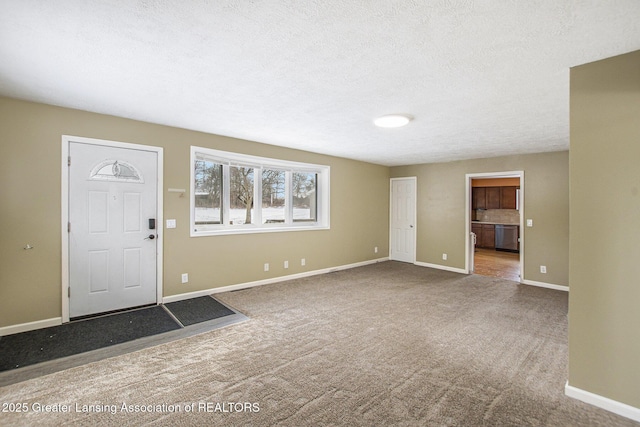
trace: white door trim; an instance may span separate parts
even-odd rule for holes
[[[414,210],[413,215],[414,223],[412,228],[413,232],[413,250],[411,263],[416,263],[417,243],[417,201],[417,177],[413,176],[414,177],[402,177],[390,178],[390,205],[389,218],[391,222],[393,211],[393,182],[403,180],[409,180],[413,181],[414,196]],[[392,261],[394,259],[391,257],[392,231],[390,225],[389,234],[389,257]]]
[[[87,144],[146,151],[157,153],[157,203],[156,226],[157,241],[156,248],[156,302],[161,304],[163,296],[163,190],[163,148],[159,147],[121,142],[74,136],[62,135],[61,182],[61,221],[62,263],[61,270],[62,274],[61,287],[62,311],[62,323],[69,322],[69,299],[68,295],[69,283],[69,238],[68,234],[69,212],[69,171],[68,164],[70,143],[74,142]]]
[[[465,242],[465,273],[470,275],[471,269],[470,263],[471,237],[471,215],[472,191],[471,187],[473,178],[513,178],[518,177],[520,180],[519,205],[520,223],[520,251],[519,255],[520,263],[520,281],[524,281],[524,261],[525,257],[524,248],[524,210],[525,192],[524,171],[507,171],[503,172],[477,173],[465,174],[466,185],[465,222],[466,237]]]

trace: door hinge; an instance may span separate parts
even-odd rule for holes
[[[71,296],[71,290],[69,286],[68,288],[68,298],[72,297]]]
[[[72,231],[71,230],[71,225],[69,221],[68,223],[68,232]]]
[[[71,166],[71,156],[68,156],[68,166]]]

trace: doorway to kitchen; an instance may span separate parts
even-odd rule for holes
[[[524,240],[521,232],[524,207],[524,171],[510,171],[506,172],[466,174],[466,188],[467,192],[466,209],[467,238],[466,243],[466,271],[469,273],[502,278],[518,282],[522,282]]]

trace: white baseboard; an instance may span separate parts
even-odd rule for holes
[[[635,421],[640,422],[640,409],[590,392],[571,386],[570,386],[567,380],[565,387],[565,395],[578,400],[630,419]]]
[[[53,318],[47,319],[31,322],[7,326],[5,327],[0,327],[0,336],[4,336],[33,330],[40,329],[53,326],[57,326],[62,324],[62,318],[60,317]]]
[[[163,298],[163,303],[168,303],[219,293],[254,287],[302,278],[344,270],[373,264],[381,262],[388,261],[389,257],[385,257],[372,260],[334,267],[277,277],[255,281],[208,289],[186,293],[169,296]]]
[[[542,282],[535,281],[529,280],[522,280],[521,282],[522,284],[534,286],[547,288],[557,290],[569,292],[569,286],[559,285]]]
[[[164,297],[163,303],[173,302],[208,295],[258,286],[301,278],[364,266],[381,262],[388,261],[389,257],[384,257],[377,259],[356,263],[295,274],[256,281],[215,288]],[[0,336],[4,336],[48,327],[62,325],[62,317],[56,317],[32,322],[0,327]]]
[[[414,265],[425,267],[437,269],[449,271],[464,274],[468,274],[466,270],[463,269],[446,266],[441,265],[422,262],[415,262]]]

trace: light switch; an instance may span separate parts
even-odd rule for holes
[[[176,228],[176,220],[174,219],[167,219],[166,222],[166,228],[168,229],[172,228]]]
[[[531,219],[527,219],[526,222],[526,226],[528,227],[532,227],[533,225],[533,220]]]

